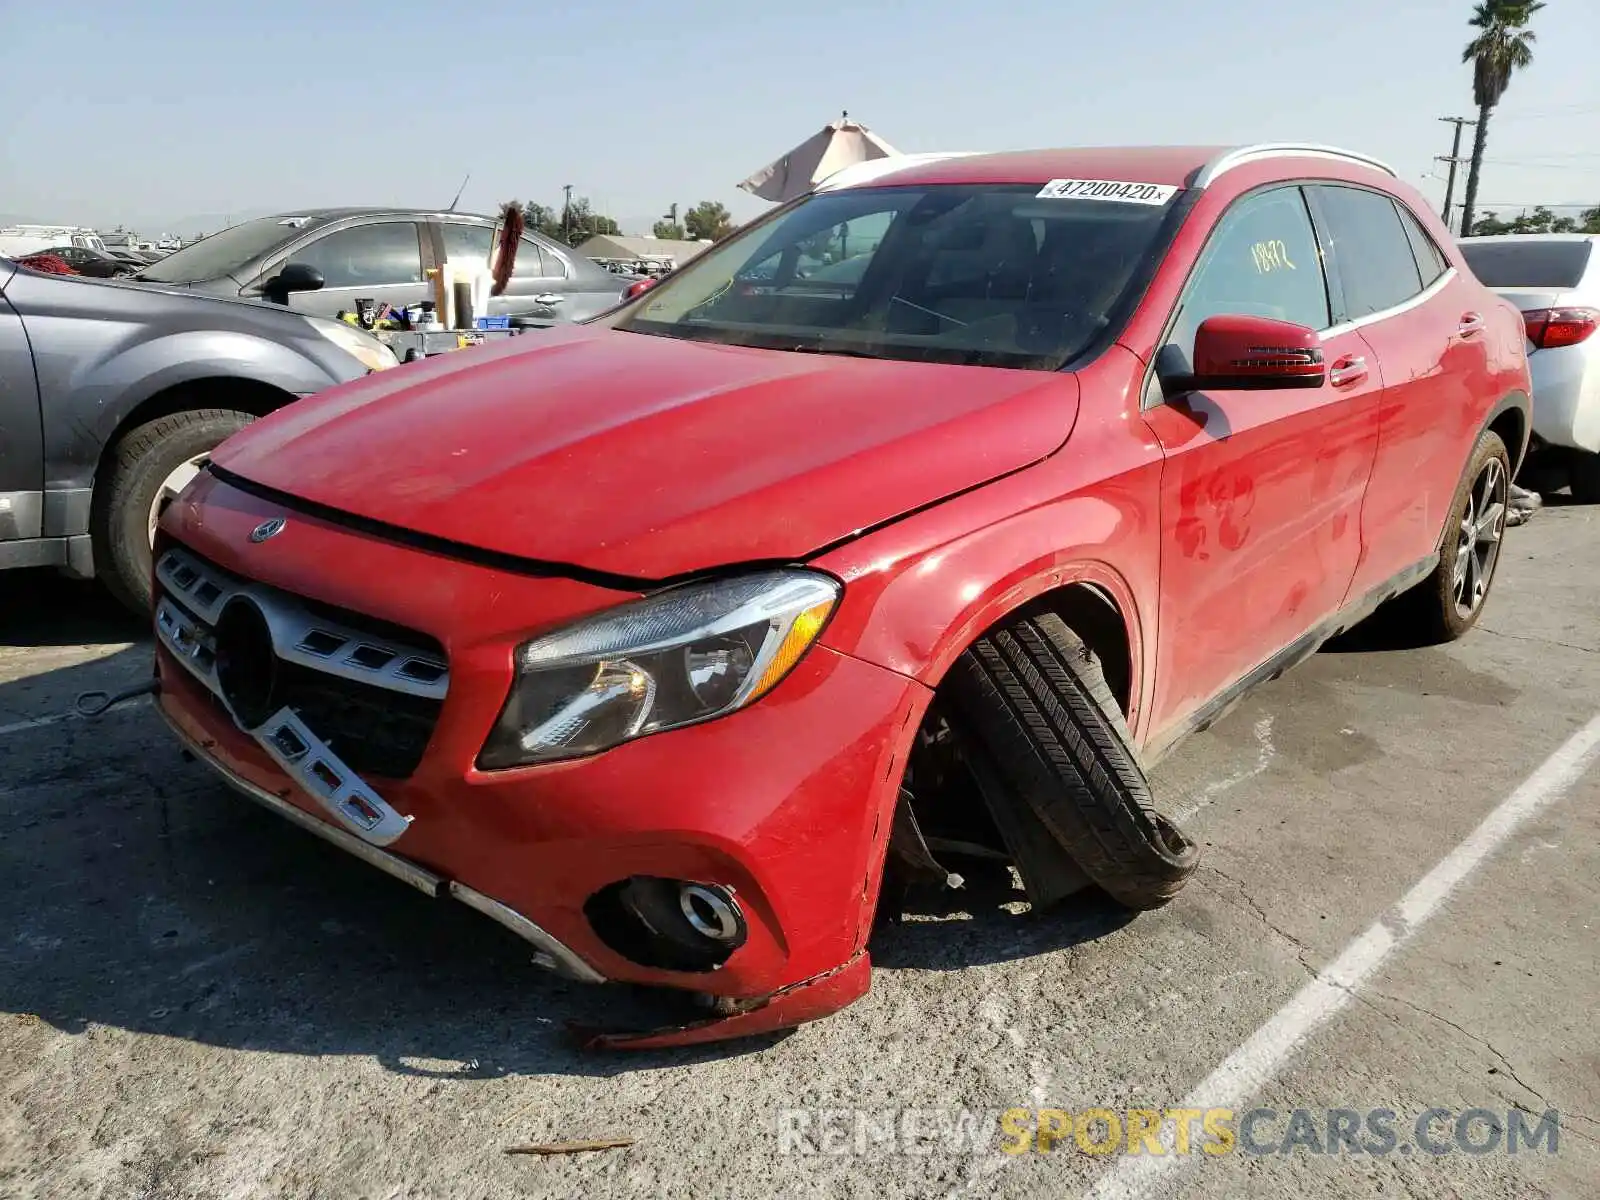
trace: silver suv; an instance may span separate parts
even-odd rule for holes
[[[0,568],[53,566],[80,577],[99,576],[116,596],[134,609],[147,607],[151,591],[151,534],[162,509],[198,471],[219,443],[252,420],[309,394],[397,364],[393,353],[377,339],[344,323],[301,315],[274,306],[221,300],[179,289],[33,272],[0,257]]]

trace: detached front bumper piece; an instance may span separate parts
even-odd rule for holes
[[[538,963],[577,980],[632,983],[689,993],[704,1004],[707,1019],[647,1032],[590,1034],[588,1045],[647,1048],[758,1034],[826,1016],[863,995],[871,973],[866,946],[904,761],[930,693],[912,680],[818,644],[770,694],[736,714],[632,741],[586,758],[501,770],[480,770],[476,761],[511,689],[513,649],[528,637],[629,598],[591,584],[517,574],[431,555],[299,515],[263,549],[251,549],[249,531],[278,514],[265,503],[205,477],[167,512],[157,549],[158,706],[185,746],[248,797],[426,893],[466,902],[531,943]]]
[[[579,982],[597,983],[606,981],[589,964],[534,923],[495,900],[456,881],[450,881],[410,861],[386,851],[309,814],[283,798],[233,772],[209,754],[206,746],[194,740],[167,716],[168,726],[190,753],[214,771],[234,790],[278,815],[435,899],[448,895],[489,916],[535,946],[535,964]]]

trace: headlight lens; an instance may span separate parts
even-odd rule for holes
[[[842,588],[832,577],[808,570],[782,569],[676,588],[607,611],[527,643],[515,652],[516,678],[506,705],[478,760],[483,769],[497,769],[590,755],[637,737],[720,716],[749,704],[775,687],[813,643],[835,607]]]
[[[354,357],[370,371],[379,371],[398,365],[398,359],[391,348],[378,339],[341,321],[320,319],[311,319],[307,322],[322,336]]]

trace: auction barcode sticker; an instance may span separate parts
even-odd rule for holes
[[[1085,199],[1159,206],[1167,203],[1178,190],[1175,186],[1122,181],[1075,179],[1055,179],[1047,183],[1037,194],[1037,198],[1066,199]]]

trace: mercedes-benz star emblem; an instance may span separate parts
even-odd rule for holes
[[[279,517],[275,517],[262,522],[251,531],[248,539],[253,543],[262,543],[278,535],[286,527],[286,519]]]

